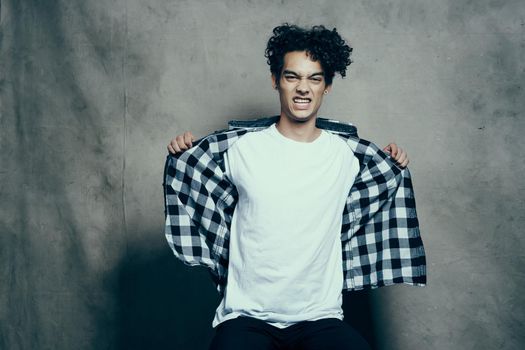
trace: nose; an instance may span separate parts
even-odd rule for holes
[[[308,83],[305,79],[300,79],[296,87],[297,94],[298,93],[302,95],[306,95],[310,91]]]

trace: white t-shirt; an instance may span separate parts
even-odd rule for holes
[[[224,156],[226,175],[238,189],[239,197],[233,216],[230,235],[228,277],[224,296],[216,311],[212,326],[216,327],[221,322],[243,315],[263,320],[276,327],[283,328],[301,321],[329,318],[343,319],[342,304],[343,272],[342,267],[341,228],[344,205],[359,169],[359,162],[343,139],[324,130],[313,142],[298,142],[282,135],[274,124],[267,128],[246,134],[230,147]]]

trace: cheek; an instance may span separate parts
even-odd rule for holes
[[[282,91],[281,89],[280,95],[281,99],[285,100],[291,98],[292,94],[290,91],[283,89]]]
[[[288,105],[288,99],[287,95],[283,92],[281,92],[279,96],[280,96],[280,99],[281,105]]]

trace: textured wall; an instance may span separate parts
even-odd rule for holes
[[[518,349],[525,345],[524,253],[525,197],[523,142],[525,101],[525,5],[522,0],[376,1],[183,1],[5,0],[0,2],[0,349],[123,349],[144,348],[205,349],[212,335],[211,320],[218,298],[205,269],[184,267],[171,254],[163,236],[162,170],[167,140],[188,128],[198,137],[223,127],[228,119],[278,114],[278,99],[272,89],[263,53],[271,28],[285,21],[306,25],[322,23],[337,28],[355,47],[354,61],[345,80],[335,79],[333,91],[325,101],[321,115],[355,122],[362,136],[383,146],[393,140],[409,150],[422,232],[428,255],[429,285],[424,288],[394,286],[345,297],[345,315],[380,349]]]

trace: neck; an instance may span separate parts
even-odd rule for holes
[[[276,125],[277,130],[284,136],[298,142],[313,142],[321,133],[321,129],[317,128],[315,123],[316,121],[316,117],[314,117],[305,122],[292,120],[284,115],[282,113]]]

